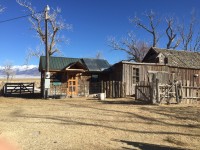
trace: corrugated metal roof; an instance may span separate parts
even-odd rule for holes
[[[179,50],[160,49],[160,48],[153,47],[149,50],[153,49],[156,53],[157,51],[157,56],[160,52],[161,53],[168,59],[168,63],[166,63],[170,66],[186,68],[189,68],[200,69],[200,53],[198,52],[194,52]]]
[[[107,61],[107,60],[102,59],[98,59],[82,58],[75,58],[59,57],[50,57],[49,60],[49,70],[62,70],[69,66],[71,64],[79,61],[81,63],[88,68],[88,71],[94,71],[94,72],[98,71],[102,71],[110,67],[110,65]],[[45,70],[45,56],[41,56],[40,59],[39,70]]]
[[[84,58],[82,59],[84,63],[87,67],[89,71],[102,71],[110,67],[110,65],[106,60],[102,59],[96,59]]]
[[[69,65],[78,61],[79,61],[81,60],[77,58],[73,58],[57,57],[50,57],[49,60],[49,69],[52,70],[62,70],[69,66]],[[40,59],[39,69],[40,71],[45,69],[46,62],[45,60],[45,56],[41,56]]]

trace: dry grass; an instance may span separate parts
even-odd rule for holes
[[[100,101],[92,99],[75,98],[59,100],[45,100],[37,99],[33,100],[29,99],[9,98],[0,97],[0,135],[15,142],[21,149],[28,150],[53,150],[76,149],[131,149],[135,150],[139,149],[144,150],[165,150],[196,149],[200,149],[200,118],[200,106],[178,105],[170,105],[154,106],[138,104],[132,101],[123,99]]]

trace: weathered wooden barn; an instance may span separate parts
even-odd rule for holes
[[[110,80],[121,81],[126,84],[125,90],[127,95],[146,98],[151,97],[149,96],[150,90],[149,85],[152,81],[152,75],[155,74],[157,79],[159,79],[159,83],[163,86],[173,84],[173,82],[178,81],[181,83],[182,89],[182,97],[186,99],[199,99],[200,95],[199,91],[200,83],[200,53],[196,52],[180,51],[163,49],[152,47],[148,52],[144,58],[142,63],[130,62],[126,61],[122,61],[113,65],[110,69],[109,78]],[[136,86],[141,85],[142,89],[137,89]],[[173,87],[172,89],[171,91],[173,91]]]
[[[110,66],[108,62],[102,59],[76,58],[50,57],[51,87],[51,94],[55,93],[55,88],[59,89],[60,93],[64,93],[68,95],[86,95],[96,93],[105,92],[107,97],[118,97],[133,96],[137,99],[146,99],[150,101],[154,99],[160,100],[165,99],[169,99],[169,97],[174,97],[183,99],[198,100],[200,97],[200,53],[194,52],[170,50],[151,47],[141,63],[132,62],[126,61],[122,61]],[[40,60],[39,70],[41,71],[41,87],[43,87],[45,67],[45,57],[41,57]],[[55,82],[59,82],[62,84],[57,87]]]
[[[50,77],[51,84],[50,95],[59,94],[65,94],[69,96],[81,96],[99,92],[100,88],[97,83],[102,80],[107,80],[107,75],[103,71],[110,67],[110,65],[106,60],[102,59],[79,58],[74,58],[56,57],[50,57],[49,62],[49,69],[51,74]],[[44,56],[42,56],[41,58],[40,56],[39,70],[41,73],[41,86],[42,92],[44,89],[45,66],[46,65]]]

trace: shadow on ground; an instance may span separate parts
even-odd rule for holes
[[[101,102],[104,104],[123,104],[121,105],[125,104],[124,105],[128,104],[137,105],[149,105],[150,103],[146,101],[138,100],[102,100]]]
[[[124,143],[130,146],[133,146],[133,148],[122,147],[123,149],[132,150],[138,150],[138,148],[142,150],[186,150],[182,148],[180,148],[167,146],[152,144],[139,142],[135,142],[122,140],[113,140],[119,142]]]
[[[32,99],[41,99],[42,98],[41,93],[28,93],[26,94],[8,94],[3,96],[6,97],[10,97],[13,98],[11,97],[15,98],[19,98]]]

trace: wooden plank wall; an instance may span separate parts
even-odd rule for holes
[[[168,67],[167,66],[157,65],[153,65],[139,64],[129,63],[125,63],[123,64],[122,75],[123,75],[122,78],[122,82],[125,82],[126,84],[126,95],[135,95],[135,89],[136,83],[133,82],[133,76],[134,76],[133,72],[133,68],[139,68],[139,82],[148,82],[148,71],[168,71]]]
[[[180,80],[182,83],[183,95],[183,99],[182,103],[192,103],[198,101],[200,96],[200,70],[193,69],[179,68],[170,67],[170,72],[175,72],[175,79]],[[197,75],[199,76],[196,76]]]
[[[125,63],[124,62],[122,69],[122,82],[125,82],[126,84],[126,95],[135,95],[135,88],[136,84],[133,81],[133,68],[139,68],[139,82],[143,82],[143,84],[146,82],[148,82],[148,77],[147,72],[150,71],[165,71],[170,73],[170,74],[174,72],[175,74],[175,80],[181,80],[184,91],[184,97],[191,97],[194,95],[199,95],[200,97],[200,91],[194,90],[195,89],[199,89],[196,87],[200,87],[200,70],[190,69],[181,68],[177,68],[159,65],[143,64]],[[199,75],[199,77],[195,77],[195,73]],[[191,91],[192,88],[190,87],[194,87],[194,89],[192,89],[196,92]],[[163,82],[165,77],[162,77],[161,77],[161,79],[163,78]],[[170,77],[169,80],[173,78],[171,77]]]

